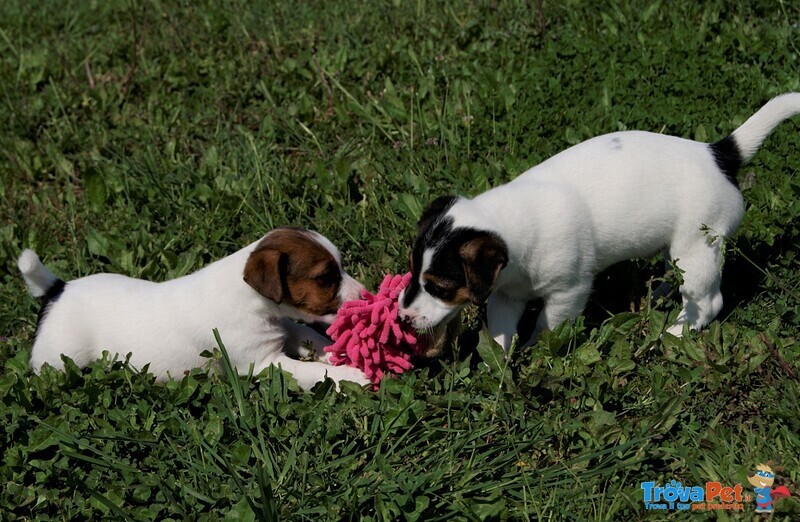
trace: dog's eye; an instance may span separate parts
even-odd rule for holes
[[[429,281],[425,285],[425,290],[430,294],[434,296],[444,296],[450,293],[451,289],[449,286],[435,282]]]
[[[315,279],[320,285],[327,286],[331,286],[338,285],[340,282],[342,277],[338,270],[332,270],[328,269],[322,274],[316,277]]]

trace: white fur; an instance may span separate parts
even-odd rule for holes
[[[49,271],[41,262],[37,254],[29,248],[23,251],[18,260],[18,267],[23,275],[27,286],[32,296],[38,298],[45,296],[47,292],[56,282],[59,279]]]
[[[789,93],[773,98],[736,130],[733,134],[743,156],[745,163],[751,159],[768,135],[778,123],[797,114],[800,103],[800,93]]]
[[[243,249],[192,274],[166,282],[156,283],[114,274],[97,274],[67,282],[63,295],[49,305],[34,342],[30,363],[36,372],[45,364],[62,368],[61,353],[70,356],[78,366],[84,366],[101,357],[104,351],[122,358],[131,353],[130,363],[138,369],[150,364],[149,370],[160,380],[179,378],[188,370],[208,362],[199,353],[217,347],[212,330],[217,327],[234,367],[243,375],[252,367],[255,374],[274,363],[293,374],[301,387],[307,389],[328,377],[336,381],[347,380],[363,384],[370,382],[360,370],[344,366],[333,366],[320,362],[305,362],[289,357],[303,355],[303,344],[310,343],[320,360],[327,361],[322,348],[332,343],[312,329],[291,321],[329,321],[332,317],[316,317],[285,304],[278,304],[262,296],[242,279],[246,261],[259,242],[254,242]],[[24,250],[17,263],[33,296],[43,296],[56,280],[32,250]],[[342,274],[339,296],[343,301],[355,299],[363,287],[342,270],[339,252],[324,236],[314,233],[314,237],[334,255]]]
[[[497,233],[509,247],[509,264],[501,271],[488,301],[488,327],[492,335],[507,351],[527,301],[543,297],[544,307],[538,318],[531,342],[542,331],[580,314],[586,304],[595,274],[621,260],[651,255],[663,248],[684,272],[681,289],[683,308],[668,332],[680,336],[685,326],[698,329],[713,320],[723,305],[719,289],[722,260],[722,240],[736,230],[744,213],[742,194],[719,170],[708,144],[648,132],[630,131],[603,135],[574,146],[523,173],[514,180],[471,199],[460,199],[444,214],[453,218],[453,228],[470,227]],[[772,129],[783,120],[800,112],[800,92],[774,98],[732,134],[744,162],[750,159]],[[417,299],[400,313],[417,328],[426,329],[448,318],[455,308],[427,294],[423,284]],[[434,252],[424,253],[429,265]]]

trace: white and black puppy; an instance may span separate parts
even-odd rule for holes
[[[743,217],[743,200],[736,181],[737,169],[750,160],[775,125],[800,112],[800,92],[775,97],[729,136],[713,144],[639,131],[617,132],[593,138],[568,149],[530,169],[512,181],[472,198],[446,197],[437,199],[423,212],[412,254],[413,281],[401,297],[400,316],[419,329],[429,329],[449,320],[467,304],[488,301],[487,317],[490,334],[508,351],[527,301],[542,297],[544,306],[537,320],[531,343],[540,332],[579,315],[587,302],[595,275],[610,265],[626,259],[652,255],[661,250],[683,270],[682,309],[668,332],[679,336],[686,326],[697,330],[715,318],[722,306],[720,287],[723,240],[735,231]]]
[[[192,274],[165,282],[156,283],[114,274],[97,274],[65,282],[53,275],[32,250],[25,250],[19,258],[18,266],[32,295],[42,300],[30,362],[36,372],[45,364],[62,368],[62,353],[82,367],[102,356],[103,350],[123,358],[130,353],[130,363],[139,369],[149,364],[149,370],[160,380],[181,377],[185,371],[203,365],[206,361],[199,353],[217,347],[211,330],[217,328],[229,354],[232,365],[241,373],[247,373],[252,365],[255,374],[274,363],[293,374],[301,387],[307,389],[328,377],[336,381],[347,380],[362,384],[371,382],[359,369],[298,360],[306,343],[311,343],[320,361],[328,360],[323,350],[331,342],[307,326],[292,321],[331,322],[342,301],[357,299],[363,286],[343,271],[339,252],[329,240],[318,233],[296,228],[279,228],[239,251]]]

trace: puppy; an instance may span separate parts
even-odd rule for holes
[[[735,178],[738,168],[749,161],[775,125],[800,112],[800,92],[774,98],[730,135],[713,145],[641,131],[618,132],[593,138],[568,149],[529,170],[512,181],[470,199],[444,196],[434,201],[422,214],[412,254],[413,281],[401,296],[400,317],[419,329],[429,329],[448,321],[467,304],[487,302],[487,321],[490,334],[508,351],[527,302],[538,297],[544,300],[530,343],[543,331],[579,315],[587,302],[595,275],[610,265],[626,259],[651,255],[661,250],[683,270],[682,309],[668,332],[679,337],[685,327],[699,329],[715,318],[722,306],[720,287],[723,240],[736,230],[744,213],[743,200]]]
[[[188,370],[202,365],[207,361],[199,353],[217,347],[211,330],[217,328],[229,354],[232,365],[241,373],[247,373],[252,365],[254,374],[274,363],[293,374],[301,387],[307,389],[328,377],[336,381],[347,380],[362,384],[370,383],[362,371],[353,368],[299,360],[304,344],[310,343],[319,359],[327,360],[323,348],[331,342],[310,328],[292,321],[330,322],[343,301],[357,298],[363,287],[343,270],[339,252],[330,241],[318,233],[296,228],[279,228],[239,251],[192,274],[169,281],[156,283],[113,274],[98,274],[66,282],[54,276],[31,250],[25,250],[19,258],[18,266],[32,295],[42,300],[30,362],[37,373],[44,364],[62,368],[61,354],[68,355],[80,368],[101,357],[103,351],[123,357],[130,353],[130,363],[139,369],[147,365],[158,380],[180,377]]]

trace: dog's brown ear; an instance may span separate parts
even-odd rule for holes
[[[278,304],[283,301],[287,284],[288,262],[288,254],[272,248],[261,248],[256,250],[249,256],[244,269],[244,281],[262,295]]]
[[[493,289],[499,273],[508,263],[508,250],[504,241],[495,234],[488,232],[478,237],[467,241],[460,247],[459,251],[462,261],[471,302],[476,305],[485,302]]]

